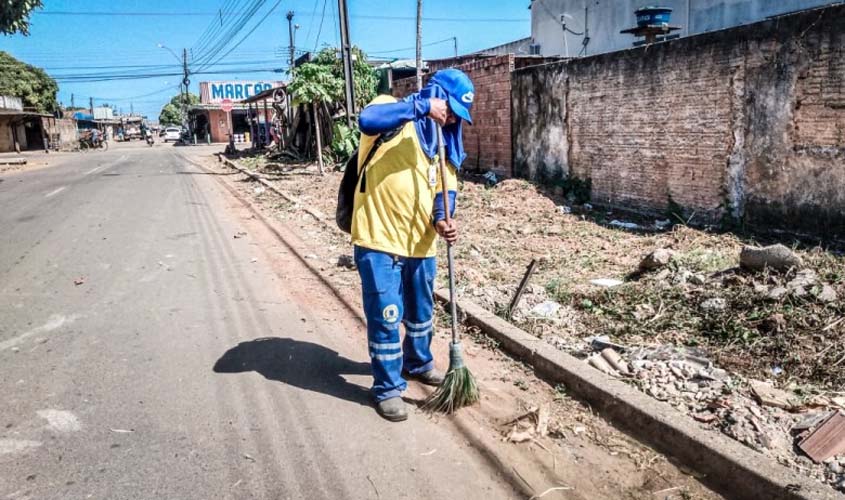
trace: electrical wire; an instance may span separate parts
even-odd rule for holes
[[[223,59],[236,49],[250,36],[254,33],[257,28],[263,24],[270,16],[280,4],[282,0],[277,0],[275,4],[271,8],[252,28],[251,30],[244,35],[241,39],[216,61],[200,67],[199,70],[206,68],[215,66],[217,62],[221,61]]]
[[[318,46],[320,37],[322,32],[323,24],[325,19],[327,0],[323,0],[323,5],[322,12],[320,20],[318,32],[314,42],[314,53],[316,53]]]
[[[409,47],[398,49],[394,49],[382,51],[372,51],[366,53],[370,54],[384,54],[402,52],[408,50],[412,50],[416,49],[415,45],[414,47]],[[430,42],[422,45],[422,47],[426,47],[435,45],[446,42],[452,42],[454,39],[454,37],[449,37],[449,38],[433,42]]]
[[[77,16],[114,16],[118,17],[129,16],[171,17],[176,16],[218,16],[219,12],[112,12],[92,11],[88,12],[78,11],[40,11],[33,14],[34,15]],[[529,23],[531,19],[519,18],[476,18],[468,17],[464,18],[452,17],[423,17],[423,21],[442,22],[517,23]],[[416,17],[406,16],[364,15],[350,15],[350,19],[364,19],[398,21],[416,20]],[[319,16],[320,12],[297,12],[297,16],[305,17],[312,16]],[[234,11],[229,15],[238,15]]]

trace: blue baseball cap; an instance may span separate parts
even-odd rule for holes
[[[451,109],[457,116],[471,124],[472,120],[470,112],[474,98],[474,85],[468,76],[463,72],[457,69],[450,68],[437,71],[432,77],[430,81],[439,85],[448,95],[448,101]]]

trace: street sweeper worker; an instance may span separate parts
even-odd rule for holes
[[[430,347],[432,337],[434,280],[436,273],[436,240],[438,235],[453,244],[458,236],[457,225],[453,219],[457,188],[457,171],[466,157],[462,142],[462,122],[472,123],[470,112],[474,97],[474,87],[468,76],[455,68],[437,71],[421,91],[399,101],[389,96],[379,96],[360,112],[359,183],[355,193],[351,230],[355,260],[361,280],[373,379],[372,393],[379,415],[390,421],[407,420],[407,409],[401,395],[407,386],[406,378],[412,378],[428,385],[439,385],[444,379],[443,371],[436,369]],[[446,179],[440,179],[437,134],[438,123],[442,128],[448,165]],[[448,189],[450,221],[446,221],[442,195],[444,181]],[[374,145],[378,147],[367,164],[363,165]],[[400,326],[404,326],[404,341],[400,335]]]

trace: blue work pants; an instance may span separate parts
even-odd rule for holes
[[[395,256],[387,253],[355,246],[354,257],[362,281],[363,301],[367,324],[369,351],[374,382],[371,390],[376,401],[397,397],[406,389],[407,384],[402,375],[403,371],[413,375],[426,372],[434,368],[433,357],[430,350],[433,318],[433,291],[436,268],[435,258],[408,258]],[[400,341],[400,324],[405,326],[405,341]]]

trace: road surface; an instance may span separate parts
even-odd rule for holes
[[[282,277],[268,260],[269,249],[244,232],[215,179],[180,157],[180,147],[134,145],[66,157],[58,166],[0,176],[0,499],[128,499],[513,498],[516,493],[465,439],[449,428],[415,413],[406,423],[392,424],[380,419],[369,405],[366,350],[353,357],[343,353],[344,326],[318,308],[305,308],[289,298],[297,282]]]

